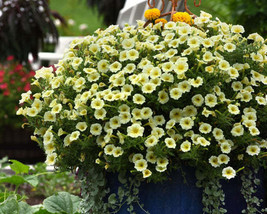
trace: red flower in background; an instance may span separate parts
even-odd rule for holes
[[[4,70],[0,70],[0,83],[2,83],[4,79],[5,70],[4,72]]]
[[[11,61],[14,60],[14,56],[8,56],[7,59],[7,61]]]
[[[17,72],[23,69],[23,66],[20,64],[18,64],[15,68],[16,73]]]
[[[30,78],[35,76],[35,71],[30,71],[28,74],[29,79]]]
[[[28,78],[25,76],[21,78],[21,82],[26,82]]]
[[[5,90],[3,93],[4,96],[9,96],[10,95],[10,91],[9,90]]]
[[[24,70],[21,70],[17,72],[20,76],[24,76],[26,74],[22,71]]]
[[[26,92],[30,90],[30,84],[31,83],[27,82],[23,89],[24,89],[25,93]]]
[[[9,97],[8,103],[14,102],[14,107],[17,105],[20,98],[20,93],[17,92],[25,91],[26,92],[30,90],[30,86],[31,78],[36,74],[34,73],[36,72],[27,70],[23,65],[15,61],[13,56],[9,56],[5,64],[0,64],[0,95],[1,97],[1,93],[4,97]]]
[[[4,83],[0,85],[0,89],[5,90],[3,89],[7,89],[8,85],[7,83]]]
[[[21,93],[27,92],[27,91],[31,90],[31,79],[35,74],[35,72],[31,70],[27,67],[20,63],[15,60],[13,56],[9,56],[3,64],[0,63],[0,130],[2,124],[15,125],[13,124],[21,125],[21,118],[16,116],[16,112],[19,106],[19,101],[21,98]],[[3,120],[3,115],[5,115],[6,120]]]

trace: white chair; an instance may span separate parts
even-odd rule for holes
[[[149,7],[147,3],[147,0],[126,0],[124,7],[120,10],[119,15],[117,20],[117,24],[121,27],[122,27],[127,23],[131,25],[136,25],[136,20],[145,20],[144,15],[144,13]],[[169,0],[165,0],[165,7],[162,13],[169,12],[171,9],[172,4]],[[184,0],[180,0],[178,3],[178,11],[184,11]],[[156,3],[155,7],[159,9],[161,9],[162,4],[162,0],[156,0]]]
[[[55,52],[39,52],[38,55],[38,60],[37,62],[33,62],[32,65],[33,69],[36,70],[41,66],[41,61],[49,61],[49,64],[52,65],[57,63],[58,61],[59,60],[63,58],[63,55],[66,50],[67,48],[68,50],[69,44],[75,39],[80,37],[59,37],[58,43],[55,48]],[[33,59],[33,58],[30,54],[29,59],[32,63]]]
[[[58,60],[63,58],[63,55],[66,50],[71,42],[75,39],[80,37],[59,37],[58,43],[56,47],[55,48],[55,52],[39,52],[38,54],[39,60],[46,60],[50,61],[51,64],[53,64],[58,61]]]

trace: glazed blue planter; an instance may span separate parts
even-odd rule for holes
[[[203,213],[202,198],[202,190],[196,187],[195,183],[196,183],[195,173],[194,169],[190,168],[184,169],[186,175],[186,179],[187,183],[184,183],[184,177],[182,176],[180,171],[174,172],[169,180],[162,183],[155,184],[153,183],[142,183],[139,189],[140,191],[139,195],[140,199],[140,203],[144,204],[144,209],[151,214],[199,214]],[[225,194],[225,207],[229,214],[239,214],[242,210],[246,208],[246,203],[240,192],[241,185],[241,181],[239,178],[235,178],[228,181],[223,181],[222,183]],[[117,192],[117,190],[119,183],[116,179],[117,176],[113,175],[108,178],[108,183],[111,187],[111,192]],[[264,199],[266,191],[263,187],[263,173],[261,173],[260,176],[262,180],[257,196]],[[126,203],[117,214],[128,214],[127,207]],[[137,214],[141,214],[146,213],[140,209],[138,205],[134,207]],[[265,207],[266,205],[266,199],[265,201]]]

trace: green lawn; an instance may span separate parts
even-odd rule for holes
[[[71,36],[72,35],[81,35],[81,31],[79,29],[79,25],[83,24],[87,24],[88,25],[88,29],[83,32],[83,36],[85,34],[89,34],[93,33],[96,29],[105,27],[102,23],[102,19],[98,15],[97,10],[93,10],[93,8],[89,8],[86,3],[86,0],[50,0],[50,6],[51,10],[54,10],[59,12],[64,18],[68,19],[72,19],[75,21],[75,25],[72,27],[67,29],[61,30],[63,29],[59,29],[61,35],[63,34]]]

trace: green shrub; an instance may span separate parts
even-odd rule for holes
[[[225,2],[231,12],[232,19],[235,24],[240,24],[244,26],[246,30],[246,35],[256,32],[266,38],[267,34],[267,26],[266,22],[267,18],[267,7],[266,0],[245,0],[247,1],[239,0],[230,0]]]
[[[43,44],[46,38],[49,37],[56,43],[58,36],[57,30],[51,18],[51,13],[46,0],[30,0],[26,1],[22,0],[14,0],[10,1],[4,0],[0,8],[2,14],[0,17],[0,39],[1,43],[0,48],[1,55],[0,56],[0,61],[4,61],[9,55],[13,55],[15,58],[21,62],[28,62],[28,54],[32,53],[33,57],[36,58],[38,57],[38,53],[41,44]]]

